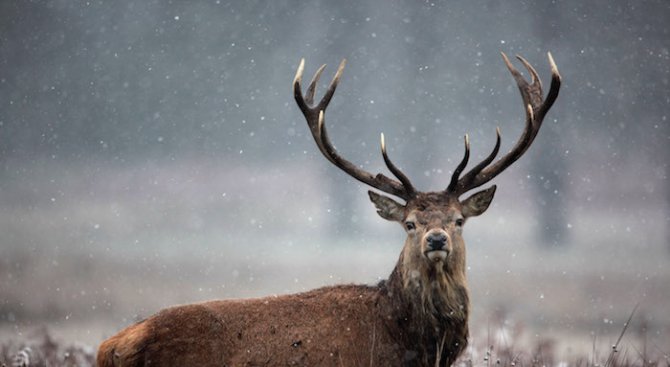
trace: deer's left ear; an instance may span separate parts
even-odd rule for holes
[[[462,215],[467,218],[468,217],[477,216],[485,212],[488,208],[493,199],[496,188],[494,184],[493,186],[485,190],[476,193],[461,202],[462,210]]]
[[[392,221],[402,222],[404,218],[404,206],[390,198],[376,193],[372,191],[368,191],[370,199],[374,204],[377,209],[377,213],[383,218]]]

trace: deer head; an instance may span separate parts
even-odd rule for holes
[[[516,56],[530,74],[531,82],[527,82],[502,52],[503,60],[516,82],[523,100],[526,118],[524,131],[512,150],[494,163],[500,147],[500,130],[496,128],[496,143],[491,153],[462,176],[470,155],[469,138],[465,136],[465,152],[462,160],[454,170],[449,184],[444,190],[433,192],[418,192],[406,176],[388,157],[383,133],[381,137],[381,151],[384,162],[396,179],[389,178],[381,173],[374,175],[362,169],[340,156],[329,140],[324,121],[324,114],[340,80],[346,61],[342,61],[323,98],[314,105],[314,99],[317,83],[326,65],[317,70],[304,96],[301,87],[304,64],[304,58],[300,63],[293,83],[296,102],[304,115],[317,146],[327,160],[354,178],[376,189],[401,199],[403,203],[370,190],[368,195],[382,218],[400,223],[407,233],[407,239],[400,260],[403,265],[403,281],[409,284],[414,279],[433,279],[438,276],[464,281],[465,257],[465,247],[462,237],[462,229],[467,219],[481,214],[487,210],[494,196],[496,186],[479,191],[464,199],[460,199],[464,194],[489,182],[522,156],[531,145],[541,126],[544,117],[556,100],[560,86],[560,76],[550,53],[548,55],[552,76],[551,86],[547,98],[543,99],[541,83],[536,71],[524,58]]]

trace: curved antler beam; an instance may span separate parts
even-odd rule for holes
[[[454,176],[446,192],[452,194],[459,195],[487,183],[507,168],[522,156],[530,146],[538,133],[546,114],[552,106],[558,96],[561,82],[561,78],[551,53],[547,54],[551,69],[552,78],[550,88],[547,97],[543,99],[542,85],[538,74],[531,64],[522,57],[517,55],[516,57],[524,66],[529,73],[531,78],[530,84],[512,64],[505,53],[501,53],[503,60],[516,82],[523,101],[526,118],[524,131],[510,152],[491,165],[488,165],[496,158],[500,145],[500,130],[496,129],[496,144],[491,154],[467,173],[454,184]]]
[[[342,60],[337,71],[323,97],[318,103],[314,104],[314,98],[318,81],[324,70],[326,65],[322,65],[315,73],[308,87],[305,95],[303,95],[301,85],[304,68],[304,59],[301,59],[293,83],[294,97],[307,122],[311,133],[317,146],[326,159],[352,177],[374,188],[403,199],[408,200],[414,197],[416,193],[410,181],[389,159],[383,145],[382,153],[387,166],[400,182],[387,177],[381,173],[374,175],[362,169],[340,156],[330,141],[324,122],[324,114],[334,94],[346,64],[346,59]]]

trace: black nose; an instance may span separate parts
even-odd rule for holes
[[[428,246],[431,251],[439,250],[443,250],[444,245],[445,246],[447,239],[446,234],[442,233],[437,232],[439,233],[434,233],[430,234],[427,238],[427,242]]]

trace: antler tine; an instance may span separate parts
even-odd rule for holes
[[[542,107],[538,113],[540,119],[543,119],[546,114],[553,105],[558,96],[560,88],[561,82],[561,77],[559,73],[558,69],[550,52],[548,52],[547,55],[550,65],[551,70],[552,78],[550,85],[550,89],[547,95],[545,102]]]
[[[519,55],[516,55],[516,57],[524,66],[528,71],[531,76],[531,84],[538,83],[539,83],[541,88],[541,81],[537,72],[531,64],[524,58]]]
[[[499,127],[496,127],[496,142],[494,147],[490,154],[483,160],[466,173],[451,190],[447,189],[447,191],[452,192],[456,192],[461,191],[459,186],[465,186],[473,180],[475,176],[481,172],[484,168],[494,160],[498,153],[501,145],[501,136]],[[453,182],[453,176],[452,179]]]
[[[308,110],[307,105],[303,97],[301,87],[302,76],[304,71],[304,66],[305,60],[302,58],[297,69],[296,74],[293,81],[294,97],[299,107],[304,114]]]
[[[462,160],[453,172],[450,183],[445,191],[449,192],[454,192],[457,186],[459,179],[461,173],[466,166],[468,162],[470,154],[469,136],[466,134],[464,137],[464,141],[465,151]]]
[[[346,64],[346,60],[342,60],[322,99],[314,106],[314,97],[318,81],[325,67],[325,64],[317,70],[308,87],[306,95],[302,94],[301,82],[304,69],[304,59],[301,59],[293,83],[295,99],[306,120],[313,138],[319,149],[326,159],[354,178],[377,189],[406,200],[414,197],[415,191],[408,178],[388,160],[387,156],[383,157],[391,172],[399,178],[400,182],[394,180],[382,174],[374,175],[361,169],[347,160],[341,157],[330,141],[324,122],[324,113],[334,94]]]
[[[552,76],[551,86],[546,99],[543,99],[541,80],[532,65],[522,57],[517,55],[517,59],[521,62],[528,71],[531,77],[530,85],[517,69],[511,63],[505,53],[501,53],[503,60],[516,82],[523,101],[526,118],[524,130],[512,150],[493,164],[489,166],[497,154],[500,146],[500,136],[499,129],[495,130],[497,134],[496,145],[491,154],[466,174],[463,178],[459,179],[453,190],[446,190],[458,195],[482,185],[494,178],[522,156],[530,146],[538,133],[544,118],[558,96],[561,80],[558,70],[550,53],[548,55]]]
[[[346,59],[343,59],[340,64],[329,86],[321,100],[317,106],[319,110],[325,111],[331,99],[334,94],[342,74],[345,66],[346,66]],[[320,74],[319,70],[316,72]]]
[[[498,153],[501,145],[501,137],[500,128],[496,126],[496,142],[492,151],[486,158],[472,169],[475,174],[479,172],[494,160]]]
[[[314,98],[318,81],[326,66],[326,64],[323,64],[315,73],[308,87],[306,95],[306,103],[312,106]]]
[[[308,126],[318,148],[326,158],[332,161],[328,155],[321,138],[320,133],[320,129],[318,125],[319,115],[319,110],[310,107],[313,101],[313,92],[308,92],[307,99],[311,102],[308,104],[303,95],[301,85],[305,61],[303,57],[300,62],[293,81],[294,97],[307,122]],[[315,79],[317,80],[320,75],[318,71],[312,81],[316,84]],[[322,70],[325,68],[325,64],[320,69]]]
[[[530,97],[529,90],[530,85],[528,83],[518,70],[514,67],[504,52],[500,52],[506,65],[516,82],[519,90],[521,94],[524,105],[525,106],[529,104],[531,99]],[[541,101],[541,94],[540,99]]]
[[[408,193],[414,194],[416,192],[408,177],[398,168],[397,168],[389,158],[387,154],[384,136],[382,132],[380,138],[382,156],[387,167],[393,174],[393,175],[397,177],[403,185]]]

